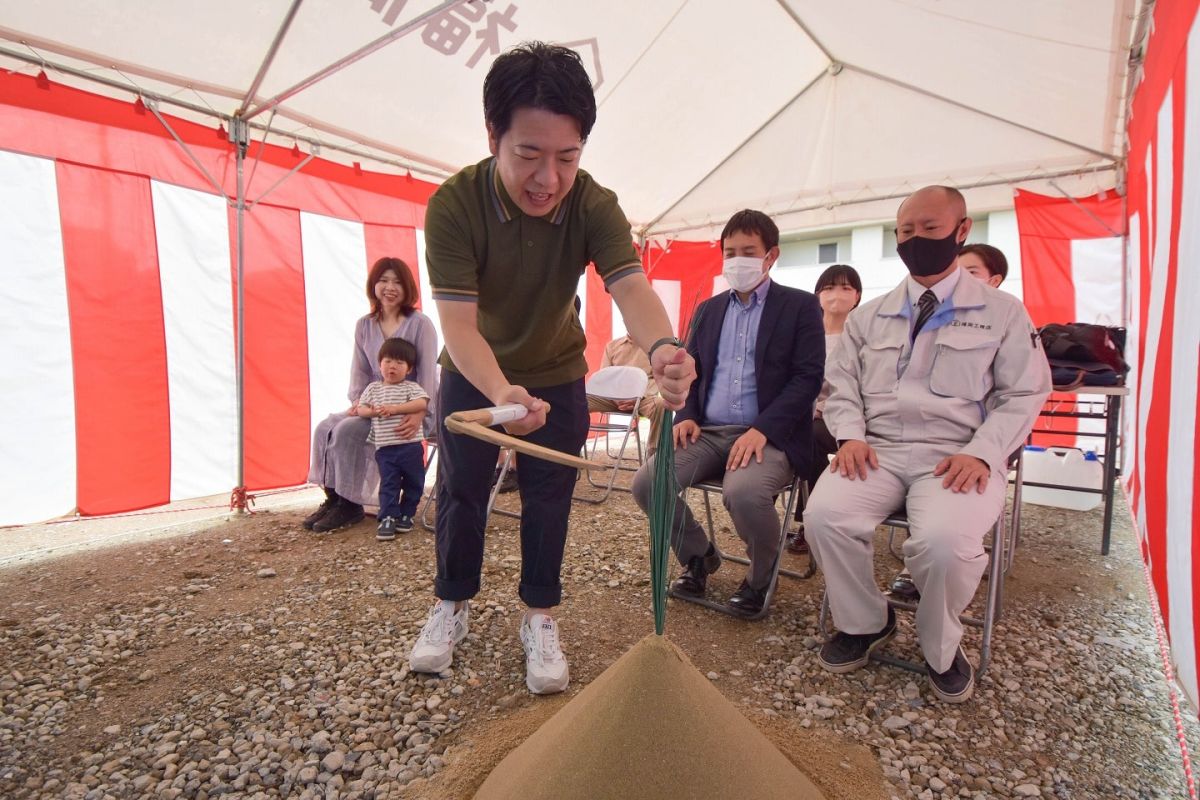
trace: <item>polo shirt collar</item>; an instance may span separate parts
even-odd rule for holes
[[[507,192],[498,173],[496,157],[491,157],[488,168],[488,179],[489,193],[498,218],[499,222],[506,223],[524,213],[511,198]],[[538,218],[555,225],[561,225],[566,215],[566,197],[545,215]]]

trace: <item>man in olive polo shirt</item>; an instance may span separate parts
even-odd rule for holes
[[[505,426],[509,433],[566,453],[579,453],[587,434],[585,338],[574,303],[579,279],[592,262],[621,311],[631,336],[648,354],[666,406],[681,408],[695,373],[692,360],[673,337],[668,315],[643,274],[628,223],[614,196],[577,165],[596,117],[592,86],[578,56],[570,49],[533,42],[497,57],[484,82],[484,111],[491,157],[452,176],[429,200],[425,226],[427,267],[446,342],[439,398],[440,414],[513,402],[525,405],[529,415]],[[480,590],[486,505],[497,446],[449,432],[441,422],[439,429],[436,602],[409,658],[412,671],[440,672],[452,664],[454,646],[467,635],[469,600]],[[576,470],[535,458],[522,458],[518,478],[522,504],[520,597],[528,607],[519,629],[527,660],[527,687],[536,694],[560,692],[568,685],[568,670],[550,609],[561,601],[560,572]]]

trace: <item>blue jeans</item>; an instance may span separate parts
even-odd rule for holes
[[[375,456],[380,476],[378,518],[407,516],[412,517],[417,509],[425,484],[425,468],[423,447],[419,441],[376,448]]]

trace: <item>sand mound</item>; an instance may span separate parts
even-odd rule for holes
[[[493,769],[475,796],[477,800],[589,800],[608,798],[648,800],[686,798],[750,798],[757,800],[822,800],[823,794],[699,672],[676,646],[653,634],[635,645]]]

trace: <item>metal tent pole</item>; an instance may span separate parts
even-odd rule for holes
[[[244,411],[245,389],[245,337],[244,290],[245,276],[244,253],[244,216],[246,208],[244,185],[244,164],[249,142],[247,122],[240,117],[233,117],[230,122],[229,139],[235,145],[236,163],[236,283],[237,324],[236,343],[237,441],[237,478],[231,505],[238,514],[245,513],[247,509],[245,478],[245,416]]]

